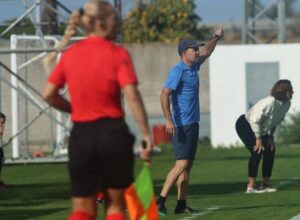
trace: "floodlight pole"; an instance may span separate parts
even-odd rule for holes
[[[263,7],[257,0],[243,0],[243,9],[242,30],[242,37],[241,39],[243,44],[249,44],[249,40],[252,39],[253,43],[263,43],[261,39],[256,35],[262,30],[271,30],[277,32],[277,39],[278,43],[286,43],[285,28],[285,16],[286,0],[270,0],[270,2],[267,6]],[[259,26],[259,21],[262,17],[266,18],[272,24],[264,27]],[[277,9],[277,19],[272,18],[267,12],[274,7],[278,8]],[[273,36],[266,42],[271,42],[274,36]]]
[[[36,31],[36,35],[40,35],[41,32],[42,34],[41,23],[41,6],[40,1],[38,1],[35,9],[35,13],[36,27],[35,26],[36,30],[34,31]]]
[[[120,0],[114,0],[114,6],[117,12],[120,19],[122,19],[122,1]],[[122,42],[122,33],[119,33],[117,37],[117,42],[120,43]]]
[[[242,24],[242,42],[243,44],[247,44],[248,40],[248,36],[247,34],[248,30],[247,26],[248,28],[248,19],[247,4],[247,0],[244,0],[243,3],[243,8],[242,13],[243,11]]]
[[[281,43],[286,43],[285,28],[285,16],[286,18],[285,11],[286,6],[285,4],[285,0],[278,0],[278,31],[278,42]]]

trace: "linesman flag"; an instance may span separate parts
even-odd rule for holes
[[[145,163],[143,168],[133,184],[128,187],[125,192],[125,197],[130,218],[130,220],[159,220],[157,207],[155,198],[154,193],[152,180],[149,168],[147,164]]]

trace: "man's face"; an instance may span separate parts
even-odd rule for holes
[[[292,99],[294,92],[292,86],[287,93],[287,96],[289,100],[293,100]]]
[[[184,56],[186,56],[186,57],[189,61],[193,63],[197,61],[199,58],[200,53],[199,48],[200,47],[196,47],[194,48],[189,48],[184,51]]]
[[[0,135],[2,136],[4,131],[5,123],[5,122],[4,118],[0,118]]]

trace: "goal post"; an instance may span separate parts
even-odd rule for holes
[[[12,159],[17,159],[24,158],[24,155],[33,155],[29,152],[23,152],[27,150],[34,151],[38,146],[33,146],[40,144],[40,147],[45,148],[43,145],[50,145],[47,151],[52,152],[52,156],[64,155],[67,153],[65,145],[65,135],[67,135],[67,125],[62,125],[68,123],[68,116],[58,111],[52,109],[50,110],[46,109],[48,105],[42,100],[40,96],[32,92],[27,86],[30,85],[40,92],[47,79],[47,73],[43,70],[40,61],[47,53],[45,53],[50,49],[46,48],[44,52],[42,49],[46,42],[47,46],[54,48],[58,43],[60,39],[60,36],[44,36],[42,40],[40,36],[15,35],[11,35],[10,42],[10,46],[12,53],[10,54],[11,70],[14,73],[25,80],[25,83],[20,82],[15,75],[11,74],[10,81],[11,85],[11,121],[12,151],[11,155]],[[40,123],[38,118],[33,124],[29,124],[26,128],[26,122],[35,117],[40,117],[43,120]],[[32,103],[29,107],[29,111],[24,110],[25,105],[23,105],[26,100],[28,100]],[[31,146],[21,149],[25,139],[29,140]],[[19,134],[22,128],[30,132],[25,132],[30,134],[30,138],[24,136],[24,132]],[[43,112],[43,108],[48,116],[48,120],[42,116]],[[22,58],[24,53],[29,54],[26,59]],[[25,70],[27,71],[27,82],[24,77]],[[20,92],[25,93],[26,97],[20,95]],[[40,52],[36,53],[36,48],[40,48]],[[22,53],[18,53],[17,50],[22,50]],[[36,109],[33,111],[34,105]]]

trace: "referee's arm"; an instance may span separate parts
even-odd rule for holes
[[[136,122],[138,126],[141,131],[143,138],[143,139],[146,143],[146,149],[142,148],[141,151],[141,157],[144,159],[149,160],[151,156],[151,152],[153,147],[150,130],[148,123],[147,114],[141,97],[140,93],[135,84],[127,84],[123,89],[124,94],[128,104],[134,116]]]
[[[224,36],[224,32],[223,25],[221,25],[219,29],[216,31],[212,37],[209,42],[206,43],[205,47],[201,49],[199,53],[200,61],[201,64],[212,54],[219,40]]]
[[[45,101],[52,106],[59,110],[69,113],[71,113],[71,105],[69,101],[65,99],[62,95],[59,94],[59,88],[55,85],[51,83],[50,84],[48,81],[43,90],[42,95],[43,100]]]

